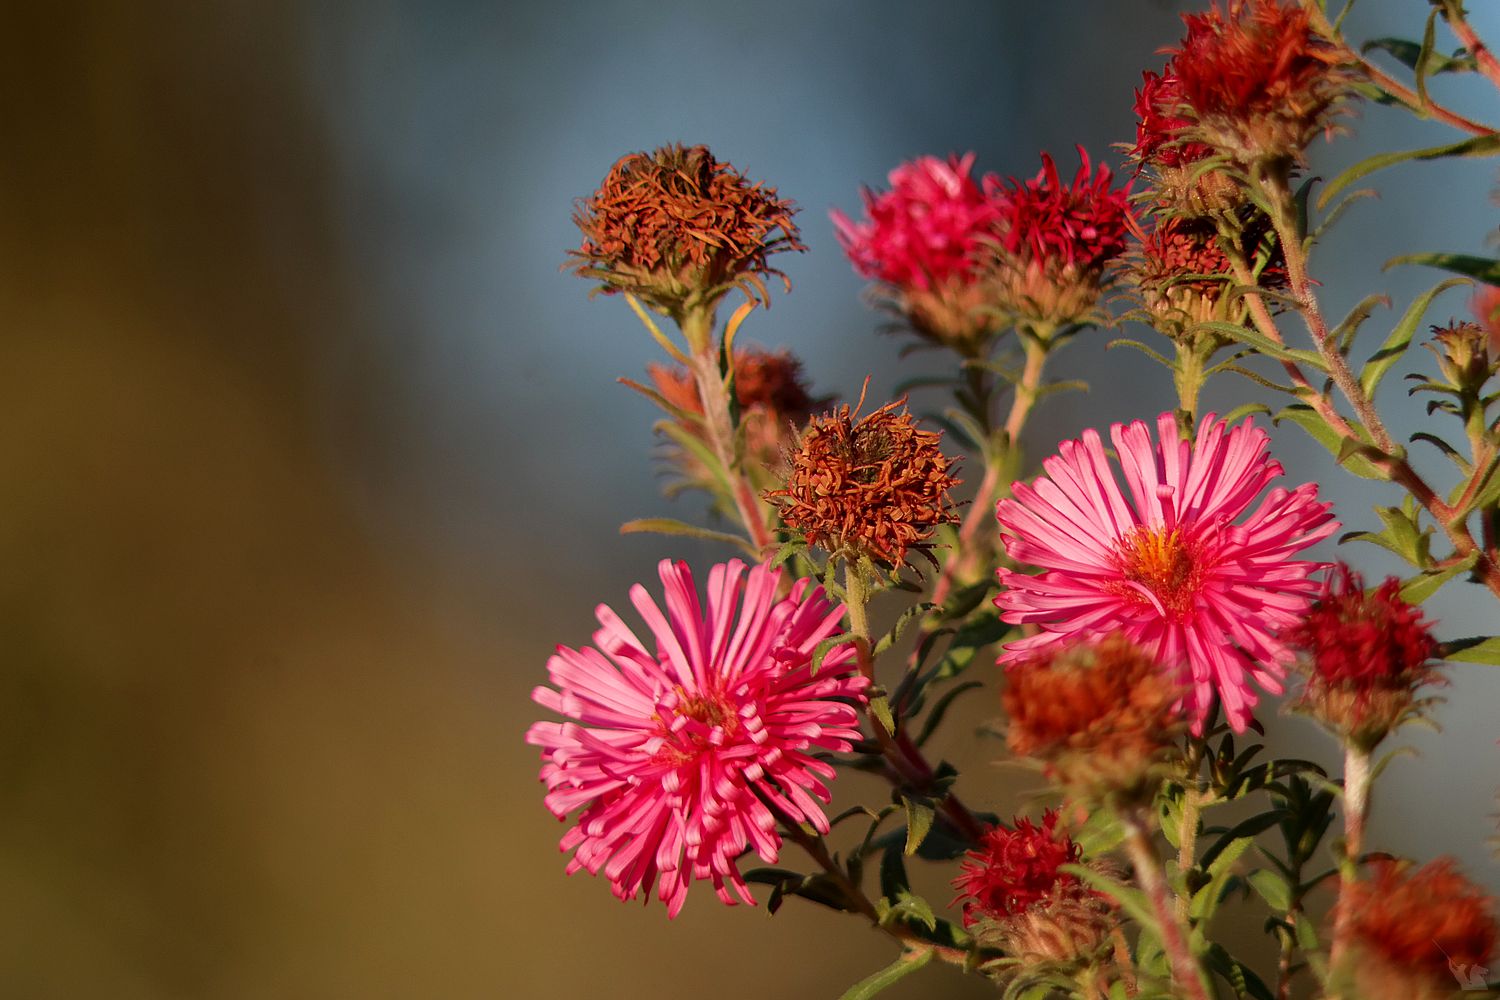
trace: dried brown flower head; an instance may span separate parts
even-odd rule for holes
[[[1176,706],[1183,692],[1156,659],[1117,633],[1096,641],[1049,647],[1031,658],[1010,663],[1006,670],[1007,687],[1001,698],[1009,720],[1007,739],[1012,753],[1044,761],[1048,775],[1064,786],[1092,799],[1114,793],[1132,795],[1146,790],[1157,766],[1170,756],[1185,721]]]
[[[778,506],[785,525],[804,536],[806,543],[848,557],[863,555],[890,566],[904,565],[913,550],[930,557],[931,539],[939,525],[957,522],[948,492],[961,481],[951,475],[952,461],[939,450],[940,433],[922,430],[902,407],[905,399],[887,404],[860,419],[848,405],[813,418],[789,458],[790,471],[785,487],[764,495]]]
[[[1372,878],[1349,885],[1338,905],[1349,909],[1355,947],[1348,967],[1341,972],[1352,979],[1358,996],[1372,1000],[1436,1000],[1456,995],[1456,989],[1485,983],[1486,968],[1500,936],[1493,903],[1484,890],[1463,876],[1451,859],[1442,858],[1412,872],[1410,862],[1377,861]]]
[[[706,147],[675,144],[647,153],[630,153],[616,162],[595,194],[578,202],[573,218],[584,238],[579,249],[570,251],[572,271],[582,277],[601,280],[604,292],[630,291],[675,317],[694,306],[711,307],[729,290],[737,287],[751,300],[768,304],[769,296],[763,280],[766,275],[786,276],[768,265],[769,255],[786,250],[805,251],[793,221],[794,203],[777,197],[775,189],[749,180],[729,164],[717,161]]]
[[[748,471],[767,488],[782,478],[785,453],[795,445],[800,430],[814,411],[829,404],[830,397],[812,397],[805,383],[801,361],[787,350],[771,351],[755,347],[736,348],[734,388],[744,434]],[[670,403],[689,414],[700,416],[704,413],[700,392],[693,374],[685,368],[652,363],[647,370],[655,390]],[[674,447],[669,454],[670,461],[681,469],[688,485],[710,485],[711,477],[700,461],[686,448]],[[679,420],[683,429],[701,440],[705,435],[701,424]]]

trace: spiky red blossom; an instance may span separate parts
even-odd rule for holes
[[[1002,212],[995,231],[992,269],[1004,307],[1021,316],[1062,324],[1084,318],[1095,305],[1101,290],[1105,266],[1124,251],[1130,213],[1128,187],[1112,188],[1112,174],[1104,163],[1094,167],[1086,151],[1079,146],[1080,167],[1070,184],[1063,184],[1052,156],[1042,153],[1043,170],[1025,182],[1010,178],[1002,203]]]
[[[1304,149],[1317,133],[1330,128],[1333,106],[1349,93],[1349,77],[1340,67],[1341,51],[1314,32],[1306,9],[1276,0],[1230,0],[1226,9],[1216,3],[1208,12],[1182,15],[1187,33],[1172,54],[1169,70],[1197,125],[1190,138],[1216,148],[1242,166],[1301,160]]]
[[[1309,676],[1299,705],[1347,739],[1367,748],[1379,742],[1414,706],[1416,688],[1442,681],[1432,661],[1439,650],[1420,609],[1400,598],[1400,580],[1391,576],[1372,592],[1366,592],[1362,578],[1346,565],[1339,564],[1327,575],[1321,597],[1309,608],[1301,622],[1283,633],[1283,641],[1306,654]]]
[[[1493,902],[1483,890],[1461,874],[1452,859],[1441,858],[1413,872],[1407,862],[1375,861],[1373,877],[1347,886],[1338,904],[1350,914],[1350,927],[1357,949],[1353,964],[1353,976],[1362,998],[1400,997],[1409,1000],[1451,996],[1457,985],[1467,988],[1475,969],[1482,984],[1485,968],[1500,936]]]
[[[897,400],[859,419],[847,404],[811,420],[790,458],[791,467],[785,487],[767,492],[764,497],[776,504],[787,527],[804,536],[807,544],[847,556],[863,555],[892,566],[903,565],[912,550],[930,556],[931,538],[939,526],[957,521],[948,492],[961,481],[951,475],[952,461],[939,451],[940,432],[921,430]]]
[[[1061,866],[1079,863],[1082,855],[1080,846],[1065,834],[1057,830],[1058,816],[1056,810],[1046,810],[1040,827],[1026,817],[1016,818],[1012,827],[997,824],[986,831],[977,849],[969,852],[953,885],[960,892],[955,902],[962,902],[964,924],[969,927],[986,918],[998,920],[1020,915],[1030,908],[1080,881],[1076,875],[1060,871]]]
[[[1184,99],[1180,82],[1170,68],[1166,67],[1161,74],[1150,71],[1144,71],[1142,86],[1135,91],[1134,109],[1138,119],[1136,141],[1131,153],[1137,162],[1137,174],[1148,164],[1160,167],[1175,167],[1200,160],[1212,154],[1212,149],[1200,142],[1191,141],[1184,133],[1194,125],[1192,119],[1183,116]]]
[[[994,318],[979,308],[984,302],[976,256],[982,240],[990,233],[1000,213],[994,175],[976,181],[971,175],[974,153],[941,159],[927,155],[901,165],[889,173],[890,191],[863,190],[866,221],[854,222],[838,209],[830,213],[839,242],[860,276],[882,283],[885,292],[919,333],[970,354],[995,324]]]
[[[805,250],[793,221],[794,203],[777,197],[776,189],[748,179],[730,164],[716,160],[707,147],[672,144],[647,153],[631,153],[618,160],[595,193],[577,204],[573,218],[584,238],[579,249],[570,251],[573,273],[602,282],[602,290],[631,292],[676,316],[687,305],[710,306],[731,288],[738,288],[749,298],[763,302],[769,299],[762,278],[771,275],[786,277],[768,264],[769,255],[786,250]]]

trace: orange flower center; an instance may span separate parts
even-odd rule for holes
[[[1202,569],[1199,548],[1179,530],[1139,526],[1121,539],[1116,554],[1123,576],[1136,587],[1123,587],[1121,593],[1144,603],[1148,601],[1138,588],[1147,589],[1170,620],[1181,621],[1191,616],[1201,584]]]
[[[729,736],[738,728],[738,717],[732,705],[724,697],[710,693],[699,693],[689,696],[684,692],[682,701],[678,709],[678,714],[686,716],[711,728],[722,727]]]
[[[735,707],[726,697],[716,692],[699,692],[689,693],[679,685],[676,689],[677,703],[673,708],[656,716],[666,742],[657,752],[657,759],[674,767],[691,762],[706,751],[731,741],[740,727],[740,720]]]

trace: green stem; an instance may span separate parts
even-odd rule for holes
[[[714,321],[712,309],[699,309],[685,312],[681,320],[681,327],[692,350],[690,364],[704,408],[704,426],[709,445],[723,468],[730,485],[731,500],[755,550],[763,559],[774,544],[764,516],[764,508],[735,453],[735,430],[732,423],[728,390],[721,372],[712,334]]]
[[[1136,878],[1147,897],[1158,923],[1164,951],[1170,963],[1174,980],[1190,1000],[1208,1000],[1199,964],[1192,956],[1183,924],[1174,911],[1160,860],[1151,841],[1143,808],[1134,808],[1120,816],[1126,835],[1125,845],[1135,869]]]
[[[967,950],[939,945],[922,937],[906,925],[897,921],[886,924],[881,923],[878,909],[861,887],[830,854],[822,838],[806,830],[768,802],[768,806],[777,816],[788,838],[799,845],[838,887],[850,912],[867,917],[873,925],[914,952],[928,951],[947,962],[961,966],[965,965],[970,956]]]
[[[869,715],[871,726],[883,755],[897,777],[917,791],[925,794],[930,791],[936,773],[914,742],[903,731],[890,732],[872,711]],[[849,632],[853,637],[860,674],[875,684],[875,675],[867,607],[869,591],[863,572],[856,561],[844,558],[845,607],[849,616]],[[943,793],[940,807],[951,823],[973,843],[978,843],[985,831],[985,825],[950,791]]]
[[[1196,847],[1200,823],[1201,807],[1204,795],[1200,775],[1202,757],[1205,750],[1204,741],[1189,737],[1190,743],[1186,761],[1186,779],[1184,783],[1184,798],[1179,832],[1178,873],[1184,881],[1184,891],[1176,896],[1175,911],[1178,920],[1185,923],[1188,919],[1191,899],[1191,889],[1187,881],[1187,873],[1196,866]]]

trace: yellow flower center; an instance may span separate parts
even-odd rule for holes
[[[1143,602],[1147,601],[1138,588],[1143,588],[1150,593],[1167,617],[1179,621],[1191,616],[1201,584],[1202,569],[1198,547],[1178,529],[1139,526],[1121,539],[1115,555],[1125,579],[1137,587],[1123,587],[1121,593]]]

